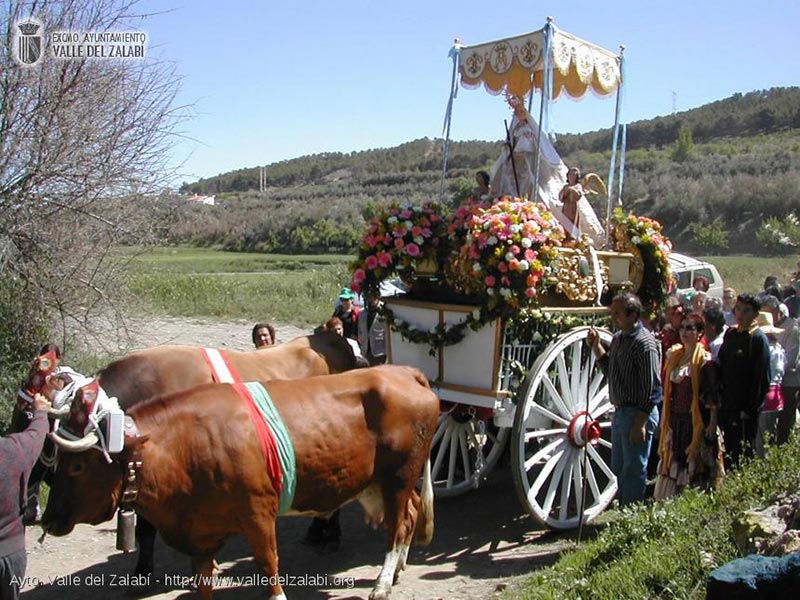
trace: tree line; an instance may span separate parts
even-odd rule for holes
[[[800,87],[738,94],[687,112],[630,124],[628,132],[623,206],[661,221],[677,248],[689,252],[768,252],[795,251],[800,243],[800,230],[780,221],[790,214],[800,215]],[[373,206],[389,202],[413,203],[440,199],[442,140],[421,139],[393,148],[350,153],[327,153],[283,161],[266,167],[268,188],[264,193],[254,191],[258,186],[258,169],[243,169],[183,186],[184,191],[218,194],[218,207],[176,205],[178,219],[169,227],[169,241],[238,250],[273,252],[352,252],[359,242],[361,229]],[[474,170],[489,168],[500,152],[501,142],[468,141],[452,143],[443,202],[456,204],[472,191]],[[567,164],[607,176],[610,160],[611,130],[558,137],[557,148]],[[784,244],[787,232],[797,230],[796,243]],[[766,222],[779,232],[769,237],[763,229]],[[596,208],[602,216],[606,208],[598,200]]]

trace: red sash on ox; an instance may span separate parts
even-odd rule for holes
[[[213,380],[218,383],[231,383],[239,395],[245,400],[251,415],[265,458],[268,473],[272,481],[275,491],[280,494],[282,488],[283,474],[277,447],[273,434],[258,408],[248,388],[243,384],[224,351],[208,348],[201,348],[202,354],[211,371]]]
[[[226,354],[220,350],[208,348],[201,348],[202,355],[208,365],[211,372],[213,381],[219,383],[232,383],[241,382],[240,378],[231,364]]]
[[[273,488],[279,495],[282,491],[283,473],[281,463],[275,438],[270,428],[264,418],[246,384],[239,381],[232,384],[238,394],[245,400],[251,415],[265,458],[268,473],[273,484]]]

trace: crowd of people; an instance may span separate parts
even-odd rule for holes
[[[619,482],[618,500],[622,506],[644,499],[650,481],[655,499],[667,499],[688,486],[715,488],[728,470],[737,468],[743,457],[763,457],[769,444],[785,444],[795,426],[800,376],[797,369],[800,350],[800,327],[793,316],[790,300],[797,297],[795,281],[782,290],[774,277],[768,277],[761,292],[739,294],[731,288],[725,288],[722,299],[707,296],[708,284],[700,279],[688,293],[671,295],[661,318],[645,321],[640,300],[630,292],[614,297],[609,312],[617,332],[606,350],[593,330],[587,338],[609,383],[610,402],[615,406],[612,428],[612,468]]]

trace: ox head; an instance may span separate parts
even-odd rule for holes
[[[54,344],[47,344],[42,349],[39,354],[34,360],[30,371],[26,380],[18,394],[18,398],[22,401],[29,403],[33,402],[33,398],[36,393],[40,393],[49,396],[51,391],[50,386],[55,383],[52,376],[56,371],[59,366],[61,356],[60,349]]]
[[[76,523],[99,524],[112,518],[117,508],[124,489],[126,472],[129,459],[145,441],[146,437],[126,436],[124,451],[111,457],[99,447],[100,438],[96,424],[106,407],[105,403],[111,402],[95,379],[78,390],[72,402],[69,414],[58,431],[51,432],[50,436],[60,451],[52,483],[47,508],[42,518],[42,525],[46,532],[58,536],[70,533]]]

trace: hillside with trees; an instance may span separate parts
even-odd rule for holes
[[[740,94],[685,112],[629,124],[623,197],[625,207],[660,220],[677,247],[689,252],[791,252],[800,244],[800,223],[792,216],[800,213],[800,88],[792,87]],[[178,217],[169,229],[169,241],[235,250],[295,252],[352,251],[364,222],[378,204],[392,201],[410,203],[439,198],[443,144],[439,139],[420,139],[392,148],[349,153],[323,153],[280,162],[266,167],[266,192],[259,192],[259,167],[245,168],[182,186],[182,193],[217,194],[217,207],[176,205]],[[474,170],[490,167],[499,154],[503,142],[469,141],[451,143],[445,197],[447,203],[456,203],[472,190]],[[559,135],[556,145],[565,162],[605,176],[609,168],[612,130],[608,129],[577,135]]]

